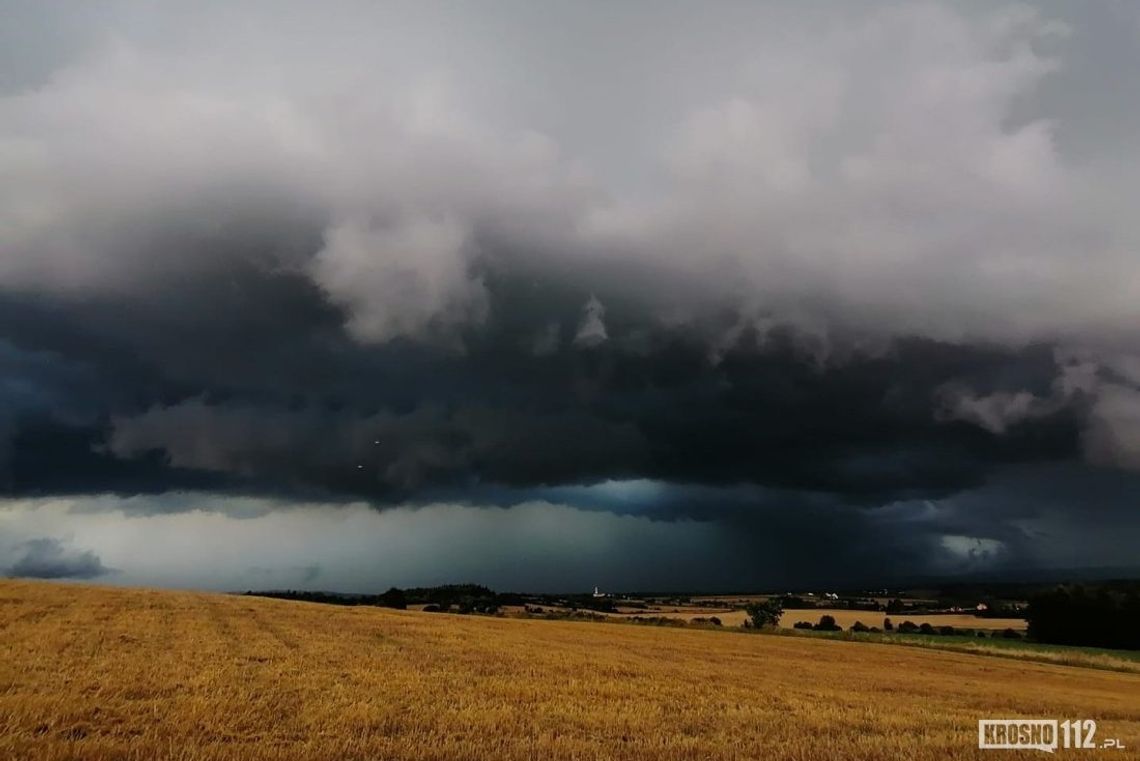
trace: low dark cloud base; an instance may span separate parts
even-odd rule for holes
[[[683,328],[662,329],[649,321],[611,319],[607,342],[587,349],[568,341],[537,355],[515,328],[517,295],[492,291],[490,324],[459,351],[414,345],[362,346],[336,332],[318,309],[307,323],[296,314],[278,326],[259,317],[279,307],[294,286],[271,273],[243,294],[243,309],[227,315],[227,324],[247,342],[245,353],[217,351],[210,316],[137,306],[132,322],[56,303],[52,330],[40,334],[21,328],[39,313],[6,323],[13,388],[35,387],[35,396],[9,394],[5,490],[11,495],[98,492],[156,492],[178,488],[408,501],[435,490],[498,485],[520,490],[630,478],[727,486],[746,484],[794,491],[825,492],[856,505],[945,496],[979,484],[1003,466],[1078,459],[1084,410],[1081,397],[998,432],[936,414],[944,388],[960,384],[983,394],[1013,391],[1046,394],[1061,373],[1051,346],[1012,349],[903,338],[868,354],[855,349],[841,359],[820,359],[804,350],[805,338],[792,326],[740,331],[711,357],[709,338],[737,315]],[[573,329],[577,311],[535,307],[526,323]],[[97,353],[74,350],[91,342],[107,348]],[[20,314],[13,301],[1,299],[10,315]]]

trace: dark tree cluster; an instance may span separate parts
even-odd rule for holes
[[[1140,649],[1140,583],[1126,590],[1103,587],[1093,589],[1082,586],[1063,586],[1031,597],[1027,613],[1029,637],[1037,641],[1046,643],[1128,649]]]
[[[454,610],[461,613],[497,613],[502,605],[515,604],[517,595],[501,594],[481,585],[459,584],[433,587],[402,589],[392,587],[382,594],[371,595],[289,590],[273,591],[246,592],[247,595],[311,602],[352,606],[361,605],[405,609],[410,605],[425,605],[424,611],[434,612]]]
[[[781,600],[773,598],[762,602],[754,603],[746,607],[746,611],[749,617],[748,623],[754,628],[774,627],[778,625],[783,609]]]
[[[799,621],[794,624],[792,628],[799,629],[832,632],[842,631],[842,627],[837,624],[835,618],[830,615],[822,615],[818,623],[814,624],[807,621]],[[862,632],[870,631],[871,630],[860,622],[856,623],[852,630]]]

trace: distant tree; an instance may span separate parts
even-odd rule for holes
[[[908,620],[898,625],[897,630],[901,633],[913,633],[919,630],[919,626]]]
[[[858,632],[865,632],[869,631],[869,627],[860,621],[855,621],[851,628],[851,631]]]
[[[956,632],[954,626],[943,626],[938,629],[938,634],[946,636],[953,636]]]
[[[753,628],[776,627],[783,612],[783,607],[781,601],[775,598],[771,598],[766,601],[749,605],[745,608]]]
[[[893,613],[901,612],[906,608],[902,600],[898,598],[894,598],[889,601],[885,608],[886,612]]]
[[[929,623],[924,622],[920,625],[919,629],[920,633],[924,634],[931,635],[936,633],[933,626]]]
[[[797,621],[793,626],[793,628],[798,629],[805,629],[809,630],[814,628],[813,624],[807,621]]]
[[[883,629],[886,631],[893,631],[894,627],[893,623],[889,617],[884,618],[883,625]]]
[[[838,626],[834,617],[830,615],[822,615],[818,624],[817,623],[813,628],[819,631],[840,631],[841,627]]]
[[[406,609],[407,603],[404,593],[400,588],[392,587],[376,598],[376,604],[380,606],[399,609]]]

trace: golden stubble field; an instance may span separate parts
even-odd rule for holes
[[[1140,758],[1140,675],[894,646],[710,631],[572,622],[505,619],[352,608],[218,595],[0,581],[0,759],[185,759],[449,759],[992,759],[997,752],[975,748],[978,717],[1095,718],[1102,737],[1117,736],[1130,746],[1126,751],[1095,751],[1095,758]]]

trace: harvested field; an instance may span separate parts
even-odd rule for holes
[[[252,761],[262,759],[897,759],[993,758],[976,747],[978,717],[1095,717],[1102,736],[1120,737],[1131,749],[1111,755],[1122,760],[1140,746],[1140,675],[887,645],[682,629],[480,617],[332,606],[232,596],[0,581],[0,759],[159,759]]]

